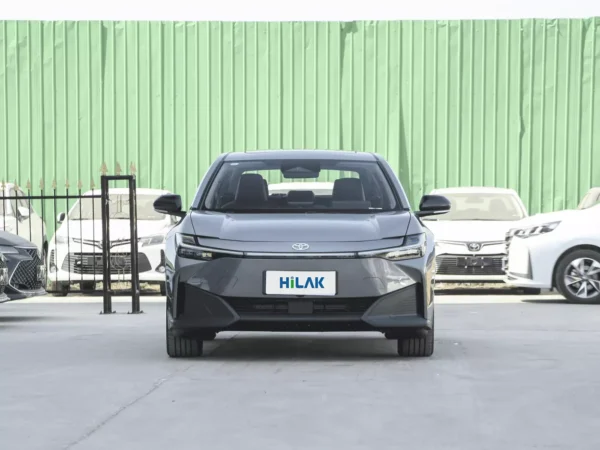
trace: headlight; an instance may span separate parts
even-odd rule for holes
[[[213,253],[197,245],[196,237],[192,235],[182,234],[178,233],[176,236],[177,240],[177,255],[184,258],[200,260],[204,260],[208,261],[213,259]]]
[[[418,258],[423,256],[425,254],[426,244],[426,238],[424,233],[416,235],[410,235],[405,237],[403,245],[400,247],[357,253],[359,257],[376,257],[386,259],[391,261],[395,261]]]
[[[556,229],[561,222],[557,221],[558,222],[553,222],[535,226],[523,229],[515,230],[514,235],[522,238],[526,238],[548,233]]]
[[[207,248],[199,245],[196,236],[178,233],[176,235],[177,251],[177,255],[183,258],[209,261],[220,256],[231,256],[235,257],[243,256],[243,252],[237,252],[233,251]]]
[[[8,246],[0,246],[0,253],[7,254],[18,254],[19,252],[16,248]]]
[[[165,240],[165,236],[163,235],[153,235],[155,236],[144,237],[146,238],[141,238],[140,241],[141,242],[143,247],[148,246],[162,244]]]

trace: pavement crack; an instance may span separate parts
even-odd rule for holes
[[[73,448],[83,442],[121,414],[121,413],[145,398],[154,392],[166,382],[178,374],[186,371],[193,366],[189,365],[184,368],[175,371],[169,374],[165,377],[155,381],[150,389],[141,395],[135,398],[128,403],[122,406],[90,430],[66,446],[63,450],[68,450]]]

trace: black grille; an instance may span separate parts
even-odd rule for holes
[[[7,270],[7,266],[3,259],[0,259],[0,278],[1,276],[3,271]],[[4,293],[6,285],[0,281],[0,295]]]
[[[43,280],[40,279],[39,274],[39,268],[42,264],[42,261],[38,255],[37,249],[23,249],[32,259],[30,260],[22,261],[18,263],[11,277],[9,285],[18,290],[40,290],[43,286]]]
[[[259,314],[263,315],[268,314],[276,315],[299,314],[326,315],[349,315],[354,316],[364,314],[373,304],[377,299],[377,297],[362,298],[342,298],[320,299],[309,300],[303,299],[277,298],[257,298],[225,297],[224,299],[239,315]]]
[[[103,259],[101,253],[70,253],[64,260],[62,266],[62,270],[77,274],[91,275],[96,274],[102,275],[103,271]],[[131,253],[110,254],[111,260],[111,274],[131,274]],[[145,272],[152,269],[150,262],[144,253],[138,253],[138,272]]]
[[[489,276],[504,275],[504,271],[502,265],[503,255],[482,255],[477,257],[482,257],[490,260],[491,264],[482,267],[481,265],[475,266],[469,266],[464,263],[463,259],[466,257],[470,257],[470,255],[440,255],[436,257],[437,274],[442,275],[471,276]]]

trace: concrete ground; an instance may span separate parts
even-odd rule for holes
[[[78,450],[231,449],[433,449],[479,450],[490,449],[600,449],[600,307],[563,304],[556,296],[437,296],[436,325],[436,353],[430,359],[403,359],[396,356],[394,343],[377,334],[274,334],[224,333],[207,345],[207,356],[196,360],[176,360],[166,357],[164,339],[164,302],[162,298],[142,298],[143,315],[127,315],[128,303],[115,302],[116,315],[99,315],[101,298],[42,298],[0,305],[0,449],[31,450],[74,449]]]

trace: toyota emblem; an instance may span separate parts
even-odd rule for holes
[[[468,245],[468,249],[471,251],[479,251],[481,248],[481,244],[479,243],[469,243]]]
[[[301,251],[307,250],[309,247],[309,245],[305,243],[296,243],[292,245],[292,247],[294,250]]]

